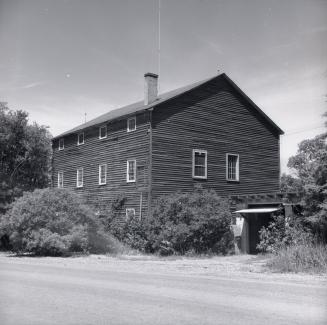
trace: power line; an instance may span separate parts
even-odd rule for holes
[[[305,132],[313,130],[325,128],[325,126],[319,126],[315,127],[312,127],[304,129],[293,130],[292,132],[288,132],[283,135],[284,137],[287,136],[291,135]]]

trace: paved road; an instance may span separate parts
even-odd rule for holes
[[[310,284],[293,281],[273,281],[269,278],[260,280],[250,277],[231,276],[210,277],[201,275],[195,276],[133,272],[132,265],[130,272],[122,272],[113,268],[105,270],[93,269],[91,265],[83,268],[66,266],[43,265],[39,263],[12,262],[9,258],[0,260],[0,321],[1,325],[38,324],[167,324],[252,324],[327,324],[327,301],[326,288],[317,283]]]

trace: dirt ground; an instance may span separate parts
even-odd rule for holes
[[[15,324],[195,324],[326,324],[327,288],[327,275],[293,274],[279,274],[269,272],[265,267],[266,259],[261,256],[242,255],[236,256],[201,258],[172,257],[166,258],[140,255],[115,257],[102,255],[62,258],[15,257],[1,253],[0,258],[0,323],[4,325]]]

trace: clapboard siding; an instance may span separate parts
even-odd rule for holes
[[[267,193],[279,190],[279,135],[250,107],[248,102],[238,95],[230,85],[222,80],[213,80],[212,82],[159,106],[153,111],[152,188],[152,194],[153,200],[161,195],[168,194],[178,190],[183,191],[191,191],[196,183],[200,183],[206,188],[215,189],[220,195],[225,196],[235,194]],[[192,179],[192,149],[207,150],[208,167],[206,180]],[[226,182],[226,153],[240,154],[240,182]]]
[[[152,108],[148,106],[137,114],[137,131],[127,132],[126,127],[128,115],[107,123],[108,135],[106,139],[99,139],[99,125],[95,125],[84,130],[85,144],[77,146],[77,133],[65,136],[65,149],[58,151],[58,138],[53,141],[54,150],[53,163],[53,186],[57,186],[57,176],[59,171],[64,171],[64,187],[72,189],[85,198],[87,202],[97,207],[104,212],[108,209],[110,203],[120,192],[127,197],[126,207],[135,208],[136,214],[140,216],[140,201],[142,197],[142,215],[146,216],[149,208],[148,204],[154,205],[155,200],[160,196],[180,191],[192,191],[195,184],[201,183],[205,188],[212,188],[222,196],[277,192],[279,188],[279,136],[280,130],[257,110],[246,96],[240,93],[225,76],[219,76],[200,86],[161,103]],[[207,150],[207,180],[192,179],[192,149]],[[238,154],[240,161],[240,182],[226,182],[226,153]],[[137,183],[126,183],[126,160],[137,160]],[[107,184],[98,186],[98,169],[100,164],[107,164]],[[84,188],[76,188],[76,172],[79,167],[84,169]]]
[[[148,124],[149,122],[148,113],[142,113],[137,115],[137,130],[132,132],[127,132],[126,125],[126,118],[118,121],[112,121],[107,124],[108,136],[104,139],[99,139],[99,126],[95,126],[88,129],[84,130],[85,143],[81,145],[77,145],[77,134],[73,134],[69,135],[64,138],[65,144],[64,150],[58,151],[58,139],[53,142],[54,155],[53,160],[53,186],[58,187],[57,176],[59,171],[64,171],[64,187],[72,189],[84,197],[88,203],[100,208],[104,213],[108,208],[111,201],[120,193],[124,194],[127,198],[126,207],[135,209],[137,216],[140,214],[140,199],[142,191],[142,215],[147,213],[148,176],[149,146]],[[127,160],[137,160],[137,181],[134,183],[127,183],[126,178]],[[107,164],[107,183],[104,185],[98,185],[99,169],[99,164]],[[76,174],[78,168],[83,168],[84,174],[84,184],[83,188],[76,188]]]

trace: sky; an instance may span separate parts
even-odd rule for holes
[[[49,127],[50,132],[55,136],[83,122],[91,119],[110,110],[141,100],[143,96],[144,72],[159,73],[158,46],[159,33],[158,22],[159,0],[24,0],[0,0],[0,101],[7,102],[10,109],[22,109],[28,112],[30,120]],[[287,159],[296,153],[298,143],[325,131],[322,115],[327,109],[327,0],[161,0],[160,49],[160,92],[164,92],[225,72],[286,134],[281,137],[281,164],[283,172],[287,171]]]

